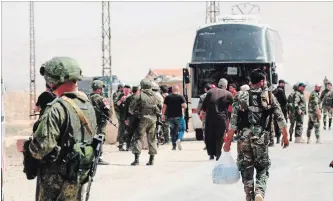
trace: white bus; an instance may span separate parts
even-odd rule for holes
[[[204,85],[208,83],[217,85],[218,81],[222,78],[226,78],[230,83],[235,84],[238,88],[245,83],[253,69],[260,68],[266,71],[268,76],[268,80],[271,85],[277,84],[277,78],[276,68],[281,67],[283,51],[282,47],[282,43],[280,38],[278,32],[267,25],[259,23],[254,17],[245,15],[237,16],[233,15],[219,18],[218,22],[205,25],[199,28],[196,33],[192,54],[192,58],[189,64],[187,70],[189,74],[191,93],[190,97],[191,115],[192,124],[195,131],[197,140],[203,140],[202,129],[202,123],[197,113],[197,109],[199,98],[204,92]]]

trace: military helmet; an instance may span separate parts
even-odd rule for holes
[[[95,80],[93,81],[91,86],[93,90],[96,90],[101,88],[105,88],[106,85],[105,85],[103,81],[99,80]]]
[[[143,79],[143,81],[142,79],[140,83],[141,89],[152,89],[152,82],[151,84],[150,80],[146,79]]]
[[[82,79],[82,71],[78,63],[73,59],[69,57],[55,57],[41,65],[40,72],[40,74],[45,77],[43,78],[45,79],[47,84],[53,89],[62,84],[69,81],[77,81]]]

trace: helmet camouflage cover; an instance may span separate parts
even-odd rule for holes
[[[82,79],[82,71],[79,65],[74,59],[67,57],[55,57],[41,65],[40,72],[40,74],[45,77],[43,78],[45,79],[47,84],[52,88],[53,88],[62,84],[69,81],[77,81]]]
[[[142,79],[144,80],[141,80],[140,85],[141,85],[141,89],[152,89],[152,82],[151,84],[150,80],[146,79]]]
[[[91,86],[93,90],[98,90],[96,89],[104,88],[105,87],[105,83],[104,85],[103,81],[99,80],[95,80],[93,81]]]

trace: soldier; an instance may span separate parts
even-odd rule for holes
[[[132,152],[135,156],[135,161],[130,165],[134,166],[139,165],[139,158],[141,151],[142,146],[141,144],[141,140],[144,135],[147,135],[148,141],[148,147],[150,156],[149,161],[146,165],[153,165],[154,161],[154,157],[157,153],[157,147],[155,134],[156,122],[157,120],[156,115],[161,112],[158,107],[159,103],[152,90],[152,83],[147,79],[143,79],[140,83],[141,87],[140,95],[135,95],[129,107],[129,112],[132,114],[137,114],[140,118],[137,132],[134,133],[134,144]]]
[[[295,126],[296,119],[295,118],[295,114],[294,105],[295,95],[298,87],[298,83],[293,86],[294,93],[293,91],[288,97],[287,103],[288,101],[287,107],[287,111],[290,122],[290,126],[289,131],[290,136],[289,141],[292,141],[292,137]]]
[[[330,96],[325,96],[330,92],[332,92],[332,83],[327,80],[325,84],[326,84],[325,90],[321,93],[320,98],[320,99],[322,103],[323,116],[324,130],[326,130],[327,116],[329,117],[329,129],[331,129],[331,128],[333,113],[333,112],[328,110],[329,106],[330,99],[329,101]],[[323,99],[327,97],[328,97],[325,101]]]
[[[319,94],[321,89],[321,85],[320,84],[316,84],[315,86],[315,90],[310,94],[308,106],[309,117],[308,121],[307,138],[307,142],[309,145],[310,141],[311,132],[314,126],[315,129],[315,133],[316,137],[317,140],[316,143],[320,143],[320,121],[321,117],[320,108],[320,99]]]
[[[298,89],[295,94],[294,103],[295,119],[296,123],[295,134],[295,143],[305,143],[305,142],[302,137],[303,129],[304,117],[307,113],[306,108],[306,100],[304,95],[304,91],[306,86],[304,83],[300,82],[298,86]]]
[[[113,99],[114,109],[116,113],[117,118],[119,121],[119,111],[118,107],[116,103],[120,94],[123,92],[123,88],[124,88],[123,84],[119,84],[118,87],[117,93],[116,91],[113,95]]]
[[[86,182],[88,173],[92,165],[94,152],[92,146],[92,136],[96,134],[97,125],[95,112],[93,107],[86,96],[76,90],[77,83],[82,77],[80,68],[76,61],[67,57],[56,57],[43,64],[40,69],[40,73],[44,78],[49,86],[53,89],[55,94],[58,98],[49,104],[40,120],[39,126],[33,134],[33,139],[28,141],[24,140],[17,140],[17,150],[31,156],[40,163],[37,175],[37,185],[36,200],[39,201],[72,200],[82,200],[83,186]],[[77,166],[82,167],[80,172],[74,170]],[[70,156],[81,156],[72,158]]]
[[[105,83],[104,85],[103,81],[98,80],[94,80],[91,86],[93,91],[89,96],[89,98],[95,110],[97,123],[97,133],[102,133],[100,134],[106,135],[106,127],[110,117],[110,104],[107,98],[106,98],[102,96],[103,88],[105,88]],[[100,157],[99,160],[99,164],[102,165],[109,165],[109,163],[105,161]]]
[[[118,147],[120,152],[121,151],[125,151],[125,149],[123,147],[126,142],[128,142],[128,140],[126,134],[126,126],[125,122],[126,118],[126,109],[125,104],[126,98],[130,96],[130,93],[131,89],[130,85],[126,84],[123,89],[123,91],[118,97],[118,99],[116,99],[116,104],[118,108],[119,114],[119,123],[117,140],[119,144]],[[129,147],[129,145],[125,145],[127,146],[126,151]]]
[[[162,106],[164,101],[164,99],[162,95],[160,94],[159,90],[160,88],[158,84],[154,82],[152,84],[152,90],[157,98],[157,102],[158,101],[160,106]],[[163,136],[160,136],[159,133],[159,129],[163,124],[161,119],[162,111],[160,107],[161,113],[157,115],[156,131],[155,132],[159,142],[159,140],[163,140]]]
[[[241,131],[237,134],[240,140],[237,145],[237,150],[238,154],[237,161],[238,167],[241,173],[243,183],[246,196],[246,201],[263,201],[265,196],[266,185],[269,175],[270,162],[268,150],[269,138],[269,125],[263,126],[261,122],[266,120],[268,116],[274,114],[278,121],[279,126],[282,132],[283,136],[281,145],[285,148],[289,145],[286,121],[279,105],[279,104],[273,94],[271,97],[272,101],[267,100],[271,96],[263,89],[266,76],[265,72],[259,69],[255,69],[251,74],[251,88],[248,92],[246,91],[239,94],[240,96],[239,101],[234,97],[233,107],[230,125],[230,129],[225,137],[224,151],[229,153],[232,139],[236,129]],[[256,171],[256,186],[254,183],[254,168]]]
[[[137,95],[140,93],[140,89],[139,86],[133,86],[132,88],[132,92],[133,94],[126,98],[125,106],[126,108],[126,112],[125,123],[127,127],[126,130],[127,135],[126,139],[127,139],[126,145],[127,143],[127,147],[126,151],[130,151],[129,150],[132,145],[132,140],[134,133],[136,130],[137,129],[139,120],[137,115],[133,115],[130,113],[129,112],[129,107],[133,100],[135,95]]]
[[[164,139],[164,143],[162,144],[168,144],[170,141],[170,125],[168,121],[162,121],[162,130]],[[168,91],[168,87],[165,85],[164,85],[160,87],[162,94],[161,94],[163,98],[163,103],[165,99],[169,94]],[[166,116],[168,115],[166,114],[165,114]]]

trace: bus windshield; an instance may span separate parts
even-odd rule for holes
[[[262,61],[266,60],[265,45],[265,33],[264,29],[256,26],[243,24],[223,24],[221,25],[215,25],[202,29],[197,32],[192,55],[192,62],[224,62],[247,61],[251,61],[255,62]]]

